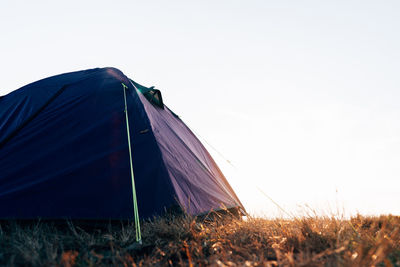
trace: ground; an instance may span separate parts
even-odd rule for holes
[[[40,221],[28,222],[2,221],[0,225],[0,265],[11,266],[189,266],[400,266],[400,217],[392,216],[368,217],[359,216],[349,219],[340,219],[333,217],[309,217],[289,219],[266,219],[249,217],[244,220],[228,218],[210,221],[206,218],[195,218],[188,216],[171,216],[142,221],[143,246],[135,245],[135,229],[133,223],[120,222],[92,225],[69,221],[57,222]]]

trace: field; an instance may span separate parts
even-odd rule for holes
[[[210,221],[206,219],[195,219],[189,216],[171,216],[142,222],[143,246],[135,246],[135,232],[132,223],[117,222],[94,226],[69,222],[44,222],[38,221],[27,223],[4,221],[0,223],[0,265],[11,266],[180,266],[400,266],[400,217],[391,216],[369,217],[358,216],[347,220],[343,219],[316,217],[308,217],[289,220],[283,219],[246,218],[246,220],[228,219]]]

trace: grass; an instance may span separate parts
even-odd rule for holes
[[[95,227],[89,227],[70,222],[59,223],[38,221],[29,223],[21,223],[10,221],[3,221],[0,225],[0,265],[13,266],[182,266],[392,266],[400,266],[400,217],[392,216],[368,217],[358,216],[347,220],[327,217],[307,217],[290,220],[278,219],[249,218],[245,220],[229,219],[214,221],[195,219],[189,216],[171,216],[142,222],[143,247],[132,246],[135,238],[134,224],[121,222]]]

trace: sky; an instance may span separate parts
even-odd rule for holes
[[[400,1],[238,1],[234,0],[194,1],[102,1],[42,1],[0,0],[0,95],[4,95],[26,84],[49,76],[71,71],[110,66],[118,68],[138,83],[160,89],[165,103],[180,116],[207,146],[248,211],[252,214],[270,217],[309,214],[347,216],[357,214],[374,215],[390,213],[400,215],[400,20]]]

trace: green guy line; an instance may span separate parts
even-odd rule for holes
[[[130,165],[132,188],[133,201],[134,211],[135,224],[136,236],[136,241],[140,243],[141,243],[141,236],[140,223],[139,218],[137,201],[135,185],[132,158],[131,146],[130,139],[130,133],[127,104],[126,97],[126,89],[128,89],[128,87],[123,83],[122,83],[124,94],[125,109],[124,111],[125,113],[127,130],[128,144],[130,160]]]

